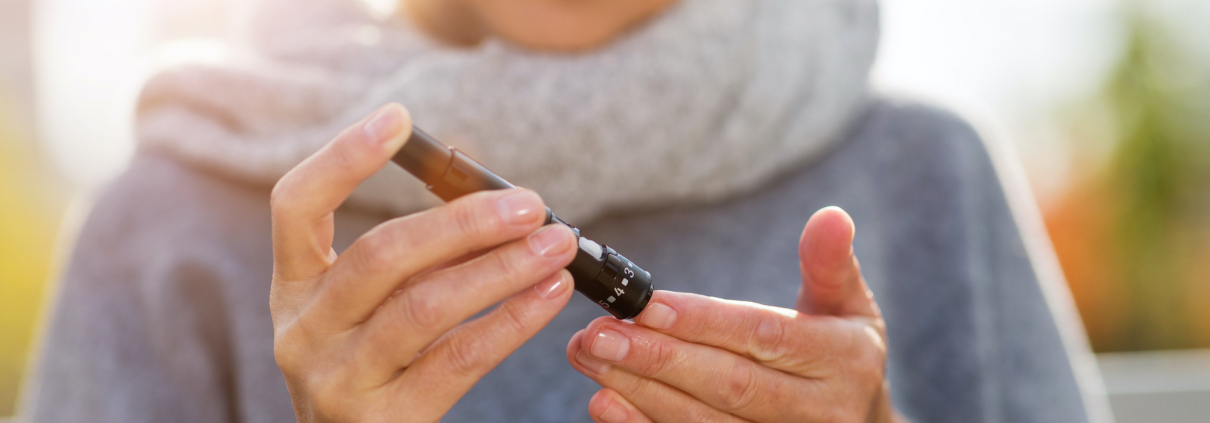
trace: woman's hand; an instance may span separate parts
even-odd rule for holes
[[[350,421],[437,422],[480,378],[549,322],[571,297],[572,278],[564,269],[575,255],[575,237],[568,228],[557,224],[542,228],[546,209],[537,194],[522,189],[476,193],[425,212],[389,221],[369,231],[338,256],[332,248],[334,211],[360,182],[384,166],[411,134],[410,116],[400,105],[388,105],[366,120],[351,127],[282,178],[272,192],[274,267],[270,306],[273,318],[275,358],[285,377],[299,421]],[[497,308],[477,319],[463,324],[466,319],[502,300]]]
[[[573,366],[605,387],[590,400],[589,413],[600,423],[647,422],[895,422],[884,378],[886,358],[885,326],[878,308],[863,279],[851,247],[854,231],[852,220],[839,208],[826,208],[815,214],[806,225],[799,248],[803,280],[796,311],[688,294],[659,291],[634,324],[607,318],[599,319],[573,337],[566,352]]]

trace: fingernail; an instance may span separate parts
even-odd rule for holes
[[[552,225],[543,228],[528,237],[528,242],[532,252],[536,255],[547,257],[555,256],[567,250],[567,238],[564,234],[560,233],[560,229]]]
[[[596,360],[587,355],[582,350],[576,354],[576,360],[579,364],[595,374],[601,375],[609,371],[611,367],[610,364]]]
[[[675,310],[665,305],[658,303],[649,304],[639,317],[640,323],[646,326],[657,329],[669,329],[675,322],[677,314]]]
[[[558,297],[564,283],[562,273],[558,273],[544,281],[539,283],[534,286],[535,291],[544,299],[552,299]]]
[[[607,329],[602,329],[597,336],[590,348],[590,352],[593,356],[607,361],[618,362],[625,358],[628,352],[630,344],[628,338],[618,332]]]
[[[536,193],[525,190],[517,189],[500,198],[497,202],[497,210],[502,220],[509,224],[518,224],[527,222],[533,220],[533,217],[541,206],[541,202]]]
[[[628,411],[620,404],[616,401],[611,401],[611,403],[607,409],[598,417],[603,421],[609,423],[625,423],[628,418]]]
[[[397,107],[388,106],[381,109],[365,123],[363,127],[368,139],[372,145],[380,145],[384,144],[395,136],[401,131],[403,124],[403,119],[402,115]]]

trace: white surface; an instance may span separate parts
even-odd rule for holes
[[[1103,371],[1107,390],[1112,395],[1117,395],[1170,392],[1175,391],[1204,391],[1210,394],[1210,350],[1173,350],[1132,353],[1118,353],[1100,354],[1097,359]],[[1210,397],[1207,397],[1207,406],[1210,406]]]
[[[1134,353],[1101,354],[1098,358],[1117,423],[1164,423],[1203,422],[1210,421],[1210,350],[1177,350]]]

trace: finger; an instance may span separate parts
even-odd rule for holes
[[[844,355],[862,346],[866,322],[826,316],[814,316],[787,309],[767,306],[755,303],[726,300],[694,294],[665,291],[655,291],[647,307],[635,320],[640,325],[691,343],[712,346],[749,358],[767,366],[789,373],[806,377],[825,377],[835,370],[830,360]]]
[[[363,361],[369,367],[384,367],[380,371],[384,373],[408,366],[416,354],[442,335],[467,319],[505,298],[560,272],[573,259],[575,252],[575,236],[565,225],[550,225],[522,240],[512,242],[478,258],[457,266],[427,275],[405,288],[388,302],[357,330],[363,334],[360,348],[367,355]]]
[[[800,290],[797,309],[805,313],[819,315],[879,317],[880,313],[872,295],[863,278],[856,258],[853,253],[852,244],[855,233],[855,226],[850,216],[839,207],[828,207],[818,211],[809,219],[799,243],[799,253],[803,284]]]
[[[322,324],[332,327],[351,327],[363,322],[393,293],[407,280],[430,268],[473,252],[505,243],[532,233],[541,226],[545,218],[545,206],[535,192],[523,189],[510,189],[475,193],[426,211],[390,221],[374,228],[355,241],[334,263],[309,310]],[[553,248],[561,245],[551,245],[543,248]]]
[[[484,255],[492,250],[489,248],[485,248],[467,253],[453,259],[428,268],[418,273],[412,278],[418,278],[428,274],[451,268],[470,261]]]
[[[567,351],[567,357],[572,366],[604,387],[612,389],[625,398],[651,420],[663,423],[692,422],[743,422],[744,420],[709,406],[681,390],[656,380],[639,376],[596,360],[581,348],[586,331],[581,331],[573,336]]]
[[[596,423],[655,423],[649,417],[614,390],[606,388],[597,392],[589,401],[589,414]]]
[[[328,144],[283,176],[272,190],[271,201],[275,274],[285,280],[298,280],[312,277],[324,271],[330,263],[332,228],[331,214],[351,193],[359,183],[380,169],[403,144],[411,131],[411,118],[406,109],[397,104],[390,104],[380,109],[372,116],[346,129]]]
[[[791,375],[759,364],[749,359],[721,349],[687,342],[640,326],[611,319],[600,319],[590,324],[581,340],[580,352],[598,361],[641,377],[656,380],[683,391],[713,408],[747,419],[757,421],[797,421],[807,417],[801,408],[785,406],[791,404],[797,406],[808,402],[818,387],[819,381]]]
[[[566,270],[561,270],[554,276],[510,298],[484,316],[463,325],[449,333],[422,355],[393,382],[392,390],[400,398],[412,403],[426,405],[415,409],[431,410],[433,415],[409,416],[418,421],[436,421],[483,376],[550,322],[566,304],[572,294],[573,279]]]

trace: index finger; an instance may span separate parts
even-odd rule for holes
[[[381,108],[370,117],[342,131],[335,139],[291,170],[279,180],[272,192],[271,203],[275,274],[287,280],[307,278],[322,272],[331,264],[332,214],[347,198],[361,182],[379,170],[407,140],[412,124],[410,115],[401,105],[392,103]]]
[[[647,308],[634,320],[639,324],[688,342],[716,347],[750,358],[767,366],[790,373],[810,377],[825,377],[831,358],[843,357],[859,348],[858,342],[866,328],[860,321],[829,316],[814,316],[792,310],[753,303],[727,300],[694,294],[663,291],[655,291]]]

